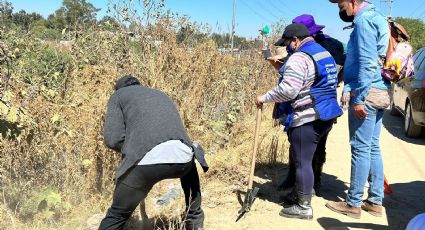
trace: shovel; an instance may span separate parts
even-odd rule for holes
[[[259,137],[259,132],[261,120],[261,115],[262,109],[258,108],[256,120],[255,137],[254,142],[254,146],[252,156],[250,173],[248,181],[248,186],[244,201],[242,205],[242,208],[238,211],[238,215],[239,215],[236,221],[237,221],[247,212],[249,212],[259,190],[258,186],[253,188],[253,180],[255,168],[256,156],[258,147]]]

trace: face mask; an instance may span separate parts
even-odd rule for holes
[[[295,50],[294,50],[290,44],[286,46],[286,51],[287,49],[288,54],[293,54]]]
[[[288,54],[293,54],[296,50],[298,47],[294,46],[295,42],[291,41],[286,47],[287,47],[287,50]]]
[[[350,16],[348,16],[346,11],[339,11],[339,17],[340,17],[342,21],[346,22],[350,22],[349,23],[354,21],[354,17],[355,17],[354,15]]]

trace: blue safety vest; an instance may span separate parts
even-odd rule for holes
[[[285,127],[285,131],[292,126],[293,116],[295,111],[302,111],[310,108],[314,108],[317,114],[319,119],[324,121],[333,119],[342,115],[343,112],[337,101],[337,94],[336,90],[338,81],[337,76],[337,67],[335,61],[329,52],[317,43],[313,41],[306,43],[295,52],[302,52],[311,57],[315,64],[316,75],[315,80],[308,93],[299,95],[292,101],[295,101],[308,95],[312,98],[312,103],[293,109],[290,105],[292,102],[281,103],[279,107],[279,112],[283,115],[288,115],[284,123]],[[284,75],[279,71],[282,77]],[[285,68],[281,68],[282,71]]]

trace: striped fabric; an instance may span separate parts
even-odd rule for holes
[[[296,98],[291,104],[294,109],[311,103],[312,101],[308,94],[312,85],[313,85],[315,78],[315,66],[313,60],[306,54],[301,52],[297,52],[291,55],[286,63],[283,79],[277,87],[269,91],[263,95],[263,100],[265,103],[272,102],[278,102],[278,103],[291,101]],[[292,127],[296,127],[315,120],[319,118],[318,117],[314,109],[310,107],[310,109],[295,112]],[[309,41],[313,40],[313,38],[308,38],[303,40],[303,43]],[[307,95],[298,99],[298,95]]]

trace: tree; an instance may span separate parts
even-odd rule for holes
[[[59,31],[56,29],[47,27],[48,21],[44,19],[40,19],[32,23],[30,27],[30,32],[36,36],[34,37],[40,38],[46,40],[54,40],[58,39],[62,36],[61,31]]]
[[[50,22],[49,26],[58,29],[62,29],[67,25],[71,30],[75,30],[79,28],[79,26],[84,26],[91,25],[96,23],[96,14],[100,9],[95,8],[93,5],[85,0],[63,0],[62,4],[63,6],[56,10],[54,15],[51,15],[47,18]]]
[[[107,25],[109,29],[110,28],[116,28],[120,27],[120,26],[116,19],[112,17],[107,15],[108,16],[104,16],[101,20],[99,20],[98,24],[101,25]]]
[[[394,19],[396,20],[395,21],[400,24],[406,29],[409,34],[411,39],[410,41],[415,51],[423,47],[425,47],[425,24],[422,20],[418,19],[406,18],[398,17]]]
[[[218,47],[223,48],[230,48],[230,33],[220,34],[216,33],[212,33],[211,35],[211,39],[216,43]],[[234,38],[234,47],[243,50],[249,49],[253,47],[254,47],[254,41],[250,41],[248,40],[244,37],[242,37],[235,35]]]
[[[55,14],[50,14],[47,19],[46,27],[50,29],[52,29],[61,30],[67,26],[67,24],[64,17],[58,16],[56,15],[60,15],[64,14],[62,12],[58,13],[59,9],[57,10],[56,10]]]
[[[13,15],[13,22],[16,24],[21,26],[24,30],[28,31],[32,23],[36,22],[34,21],[42,20],[43,18],[40,14],[36,13],[27,14],[24,10],[22,10],[14,14]]]
[[[222,48],[226,47],[230,47],[229,42],[230,44],[230,35],[229,33],[223,34],[213,33],[211,36],[212,40],[216,43],[218,47]]]
[[[0,20],[5,24],[6,22],[10,22],[11,18],[12,19],[13,8],[12,3],[6,0],[0,0]]]

